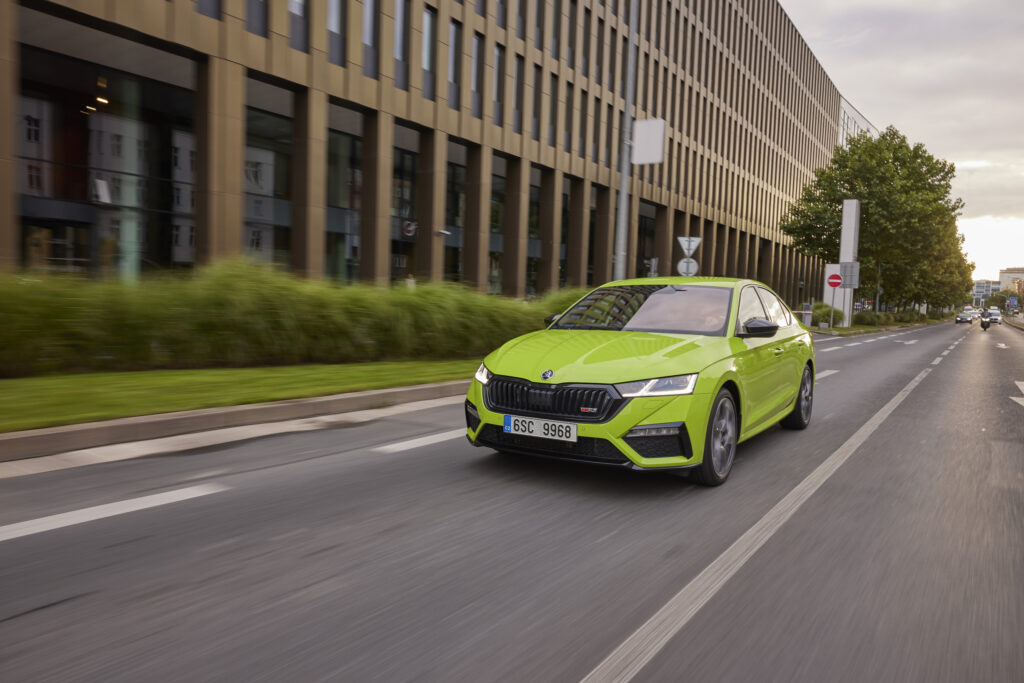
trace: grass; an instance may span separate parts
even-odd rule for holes
[[[169,370],[61,375],[0,380],[0,432],[6,432],[157,413],[237,405],[470,378],[479,363],[479,359],[469,360],[376,362],[332,365],[311,365],[193,370]]]

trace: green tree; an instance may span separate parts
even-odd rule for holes
[[[796,249],[829,262],[838,262],[843,199],[860,199],[861,207],[858,258],[861,264],[860,295],[873,298],[876,286],[882,285],[886,301],[950,306],[958,304],[970,292],[973,265],[966,260],[956,222],[964,203],[950,194],[955,168],[952,163],[933,157],[921,143],[911,145],[903,134],[891,126],[876,138],[865,133],[847,138],[846,145],[836,146],[830,164],[815,171],[814,180],[805,186],[779,227],[790,236]]]
[[[1005,306],[1008,297],[1016,296],[1017,295],[1015,291],[1011,289],[1007,289],[994,293],[987,298],[985,302],[985,307],[996,306],[1002,310]]]

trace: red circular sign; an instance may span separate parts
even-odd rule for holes
[[[832,274],[827,278],[827,282],[829,286],[835,288],[841,286],[843,281],[841,275],[837,274]]]

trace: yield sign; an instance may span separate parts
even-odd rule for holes
[[[687,237],[679,236],[677,239],[686,257],[689,258],[699,246],[702,240],[700,237]]]
[[[1024,398],[1012,396],[1010,398],[1014,401],[1023,406],[1024,406]],[[1015,383],[1020,391],[1024,394],[1024,382],[1020,381],[1016,381]]]

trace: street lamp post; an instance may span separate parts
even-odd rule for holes
[[[626,275],[627,241],[627,227],[628,207],[630,202],[629,191],[633,122],[634,94],[636,82],[637,56],[637,40],[636,36],[639,8],[639,0],[631,0],[629,26],[629,44],[627,60],[627,79],[625,97],[625,113],[622,125],[622,134],[620,158],[620,182],[615,233],[615,247],[613,259],[613,279],[618,280],[624,279]]]

